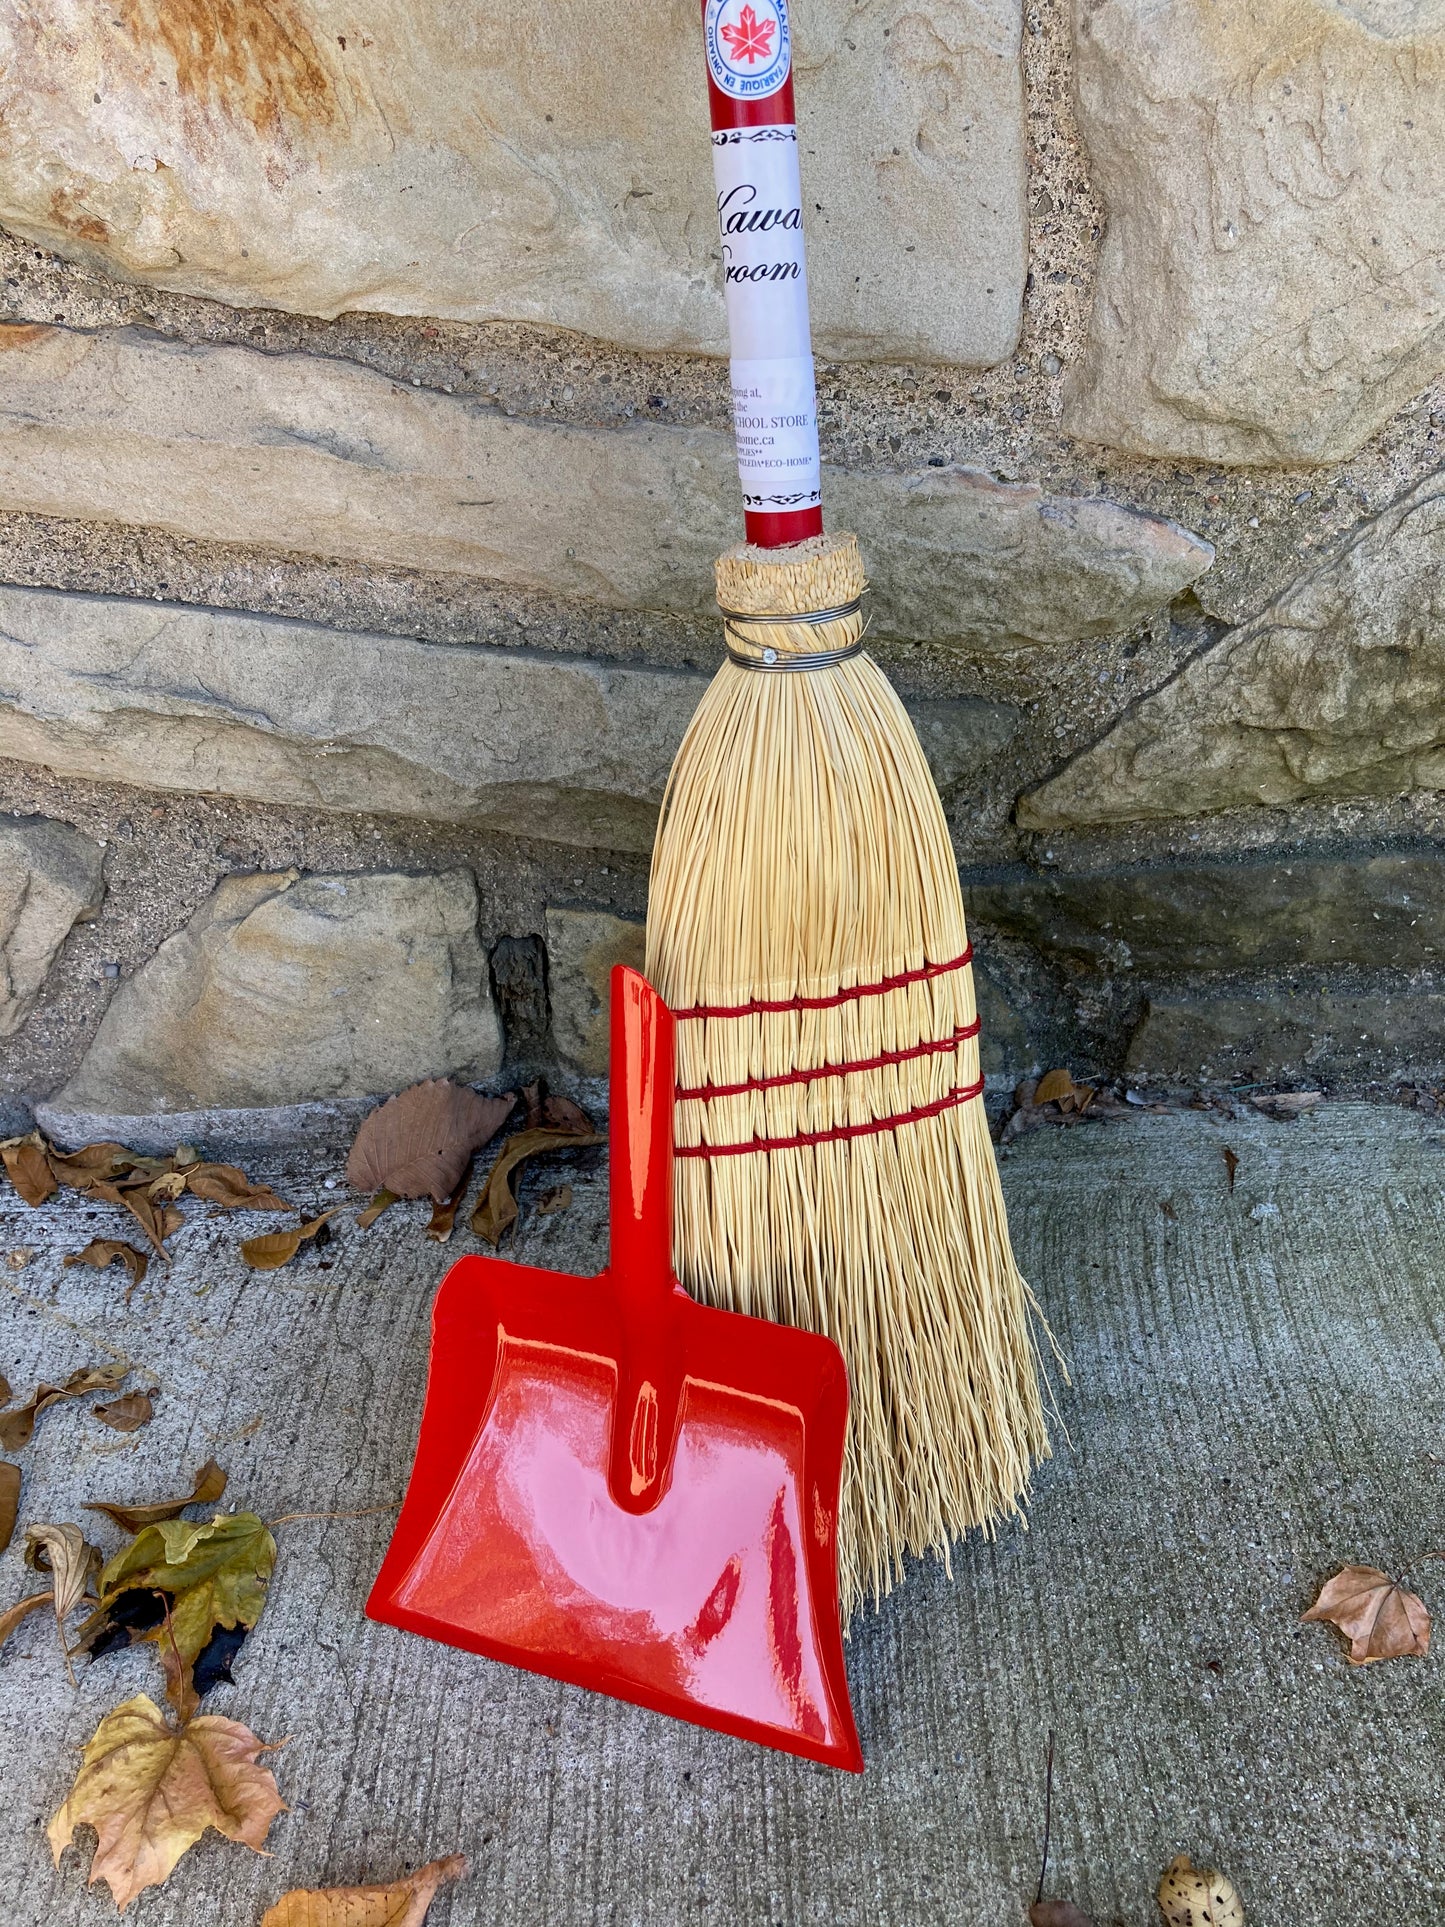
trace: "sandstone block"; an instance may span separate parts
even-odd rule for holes
[[[617,0],[604,16],[580,0],[510,8],[352,0],[343,17],[319,0],[246,8],[236,0],[143,0],[115,9],[51,0],[42,13],[0,12],[0,221],[25,236],[122,277],[233,303],[329,315],[351,310],[549,323],[643,348],[725,352],[698,9],[682,0]],[[886,0],[861,11],[848,0],[798,0],[794,21],[816,325],[823,354],[991,364],[1012,352],[1026,267],[1020,0]]]
[[[712,559],[737,537],[736,473],[729,434],[652,424],[602,431],[511,418],[478,402],[410,388],[342,360],[157,341],[123,329],[97,334],[13,325],[0,330],[0,508],[162,528],[180,535],[485,578],[500,585],[616,607],[699,615],[712,611]],[[974,651],[1057,644],[1131,628],[1167,603],[1210,565],[1211,546],[1169,522],[1103,500],[1050,496],[1035,485],[1003,484],[970,469],[927,469],[911,474],[826,472],[832,525],[857,530],[873,579],[873,634]]]
[[[101,850],[93,840],[69,824],[40,817],[0,822],[0,1036],[12,1036],[26,1019],[61,945],[75,924],[95,917],[104,893]]]
[[[1301,574],[1270,606],[1189,663],[1175,679],[1133,707],[1105,736],[1019,803],[1019,822],[1041,828],[1181,816],[1254,804],[1280,804],[1313,797],[1381,796],[1445,786],[1445,629],[1433,613],[1445,604],[1445,477],[1437,473],[1386,511],[1366,521],[1340,551]]]
[[[41,763],[61,773],[160,788],[223,794],[306,807],[436,818],[585,846],[647,849],[671,759],[707,679],[699,675],[616,666],[583,659],[368,636],[275,618],[0,586],[0,754]]]
[[[1445,9],[1440,0],[1401,3],[1300,0],[1290,6],[1222,7],[1213,0],[1075,0],[1079,124],[1108,217],[1085,357],[1072,383],[1064,422],[1073,434],[1141,454],[1239,463],[1343,460],[1445,367],[1445,298],[1438,265],[1445,246]]]
[[[1275,981],[1240,988],[1169,991],[1152,998],[1129,1048],[1128,1069],[1139,1076],[1177,1085],[1271,1082],[1284,1079],[1309,1079],[1336,1086],[1359,1086],[1376,1080],[1437,1082],[1445,1071],[1445,994],[1399,982],[1386,988],[1283,991]]]
[[[559,1055],[580,1074],[605,1078],[609,1067],[609,982],[612,969],[618,962],[642,969],[645,943],[645,924],[601,910],[549,904],[546,911],[548,982],[554,1038]]]
[[[387,1092],[431,1076],[488,1079],[501,1063],[501,1039],[478,930],[476,885],[469,870],[422,876],[388,873],[298,876],[295,872],[230,877],[115,995],[75,1076],[51,1102],[57,1113],[187,1112],[351,1098]]]
[[[1166,973],[1341,967],[1438,967],[1445,958],[1445,869],[1438,850],[1422,849],[1361,856],[1311,855],[1138,865],[1084,872],[1017,870],[972,881],[966,892],[971,919],[1056,955],[1068,955],[1110,972]]]

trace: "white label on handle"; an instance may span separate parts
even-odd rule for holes
[[[820,469],[803,244],[801,190],[795,127],[770,126],[714,132],[713,146],[720,238],[731,347],[732,390],[739,473],[746,507],[755,511],[786,511],[812,506],[820,501]]]

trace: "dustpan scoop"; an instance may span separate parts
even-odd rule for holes
[[[429,1384],[411,1485],[366,1611],[372,1618],[750,1740],[859,1772],[863,1764],[849,1704],[837,1600],[836,1522],[847,1400],[846,1367],[829,1339],[698,1305],[677,1284],[671,1269],[673,1019],[645,978],[619,966],[612,983],[611,1248],[609,1267],[591,1280],[476,1256],[453,1265],[436,1296]]]

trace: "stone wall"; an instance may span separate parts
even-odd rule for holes
[[[641,68],[607,61],[580,0],[517,13],[360,0],[342,18],[319,0],[130,0],[112,11],[62,0],[0,24],[0,808],[0,1110],[93,1117],[359,1098],[423,1075],[601,1071],[600,992],[609,959],[639,952],[648,844],[671,754],[719,648],[709,563],[737,531],[694,3],[614,8],[615,30],[652,48]],[[949,814],[978,947],[986,1064],[999,1083],[1046,1061],[1147,1084],[1440,1081],[1445,1070],[1445,0],[1297,0],[1269,9],[1141,0],[795,0],[828,509],[861,535],[874,583],[871,642],[913,711]]]

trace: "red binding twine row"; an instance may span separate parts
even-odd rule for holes
[[[957,1027],[948,1038],[926,1040],[914,1046],[882,1053],[870,1059],[851,1061],[752,1079],[730,1085],[709,1085],[691,1088],[676,1088],[676,1101],[708,1101],[765,1090],[805,1084],[821,1080],[868,1072],[934,1055],[947,1053],[980,1033],[980,1020],[976,1017],[970,1023]]]
[[[801,996],[780,1000],[755,999],[737,1006],[697,1005],[673,1012],[677,1022],[712,1018],[729,1019],[755,1014],[772,1014],[835,1008],[854,1001],[883,994],[956,971],[970,964],[973,956],[971,942],[961,955],[947,962],[935,964],[925,963],[921,968],[878,980],[872,983],[847,988],[831,995],[815,997]]]
[[[842,1125],[819,1131],[799,1133],[786,1138],[766,1139],[755,1138],[747,1142],[719,1145],[676,1146],[674,1154],[679,1158],[710,1158],[753,1153],[766,1153],[877,1135],[937,1116],[983,1094],[984,1082],[981,1077],[976,1083],[956,1089],[943,1098],[904,1113],[855,1125]]]

